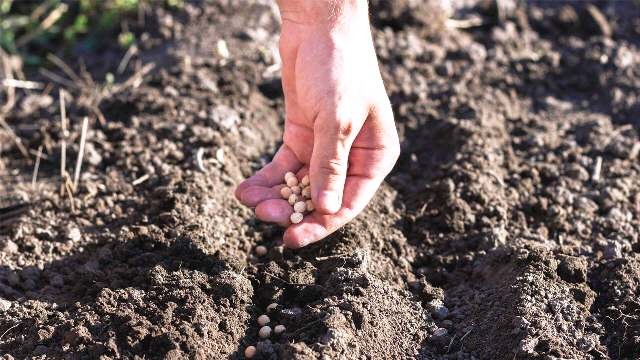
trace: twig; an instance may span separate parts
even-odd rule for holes
[[[64,89],[60,89],[59,95],[59,99],[61,120],[61,129],[62,133],[61,144],[61,161],[60,168],[61,178],[64,180],[66,176],[66,140],[68,136],[67,125],[66,111],[65,102],[65,93],[66,93]]]
[[[47,55],[47,59],[57,66],[59,68],[72,80],[80,84],[84,83],[80,77],[68,66],[65,62],[55,55],[51,53],[50,53],[48,54]]]
[[[204,149],[205,148],[199,147],[196,153],[196,164],[198,168],[201,172],[207,173],[207,170],[204,164],[203,157],[204,153]]]
[[[129,48],[124,55],[119,64],[117,68],[117,74],[121,74],[124,72],[132,57],[134,55],[138,52],[138,49],[136,45],[129,47]]]
[[[476,17],[465,19],[447,19],[444,25],[448,28],[462,29],[466,29],[470,28],[477,27],[484,25],[482,18]]]
[[[74,201],[72,185],[68,177],[67,176],[65,183],[66,192],[67,192],[69,199],[72,211],[72,213],[75,213],[75,203]]]
[[[18,325],[19,327],[19,323],[18,323],[4,331],[0,336],[0,340],[11,330],[17,327]]]
[[[42,83],[31,81],[20,80],[8,78],[2,80],[2,85],[6,87],[17,88],[27,89],[28,90],[41,89],[45,86]]]
[[[73,188],[74,192],[77,189],[80,176],[81,166],[83,158],[86,141],[87,132],[88,124],[88,117],[85,116],[83,120],[80,142],[80,147],[76,164],[74,177]]]
[[[29,153],[26,147],[24,146],[20,137],[18,137],[8,124],[6,122],[2,116],[0,116],[0,126],[7,132],[14,142],[19,150],[23,155],[25,158],[30,159]]]
[[[602,166],[602,162],[603,160],[601,156],[598,156],[595,161],[595,163],[592,174],[592,181],[597,183],[600,179]]]
[[[52,81],[60,84],[65,86],[66,87],[70,88],[79,89],[79,86],[71,81],[68,80],[46,69],[42,68],[39,69],[40,74]]]
[[[33,172],[32,181],[32,188],[35,190],[40,163],[40,161],[42,154],[43,145],[40,145],[38,149],[38,153],[37,153]]]
[[[45,31],[56,23],[68,9],[68,5],[64,3],[61,3],[44,19],[34,31],[27,33],[21,37],[16,41],[16,45],[19,47],[24,45],[30,41],[44,31]]]
[[[133,186],[136,186],[144,182],[149,179],[149,174],[146,174],[134,180],[132,183]]]

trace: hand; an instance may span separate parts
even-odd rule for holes
[[[296,248],[304,246],[324,238],[351,220],[363,210],[395,163],[399,155],[399,142],[389,101],[381,78],[370,32],[365,0],[307,0],[281,1],[282,26],[280,42],[280,52],[282,60],[282,77],[286,114],[283,143],[271,162],[250,178],[241,183],[236,190],[236,197],[246,206],[255,207],[256,216],[262,220],[288,226],[283,239],[286,246]],[[312,198],[316,210],[306,216],[301,223],[292,225],[289,220],[293,208],[280,195],[280,185],[287,170],[297,173],[299,178],[308,173],[310,177]],[[322,3],[345,7],[328,9],[316,8]],[[294,6],[308,1],[307,8]]]

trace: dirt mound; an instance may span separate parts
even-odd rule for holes
[[[602,8],[573,3],[512,6],[456,1],[448,9],[433,1],[442,17],[428,23],[426,10],[413,1],[372,1],[374,36],[384,78],[394,109],[403,149],[398,165],[365,212],[349,225],[319,244],[295,252],[281,247],[281,229],[259,222],[233,199],[233,186],[267,161],[280,141],[284,107],[277,69],[277,16],[268,2],[224,1],[186,6],[184,24],[174,43],[145,52],[131,61],[130,76],[146,62],[156,62],[155,70],[96,105],[108,122],[102,123],[78,100],[68,99],[72,127],[67,158],[76,159],[81,116],[92,115],[80,187],[72,198],[59,196],[60,129],[57,94],[19,94],[17,108],[5,118],[30,149],[45,148],[36,190],[28,182],[33,165],[3,133],[0,166],[25,179],[21,184],[0,183],[0,190],[12,192],[2,205],[31,200],[26,213],[0,231],[0,352],[5,358],[242,358],[246,345],[257,345],[258,358],[479,358],[483,359],[586,358],[632,359],[640,357],[640,266],[640,175],[638,135],[640,109],[638,7],[630,3]],[[286,325],[286,332],[261,341],[256,318],[274,301],[278,308],[268,312],[273,324]],[[257,244],[268,246],[269,252],[260,258],[253,250]]]

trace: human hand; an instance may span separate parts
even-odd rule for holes
[[[256,217],[288,227],[282,239],[287,247],[297,248],[315,242],[327,236],[351,220],[363,210],[395,163],[399,155],[399,142],[390,105],[380,74],[369,27],[366,0],[279,0],[282,19],[280,47],[286,116],[283,143],[271,162],[237,187],[235,195],[244,205],[255,208]],[[285,174],[288,170],[298,174],[299,179],[308,173],[311,181],[311,196],[316,210],[305,217],[301,223],[291,225],[289,218],[293,210],[288,202],[282,199],[279,191]]]

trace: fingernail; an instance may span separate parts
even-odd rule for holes
[[[317,206],[331,213],[335,213],[340,209],[341,203],[338,193],[334,191],[325,190],[318,193],[316,208]]]

